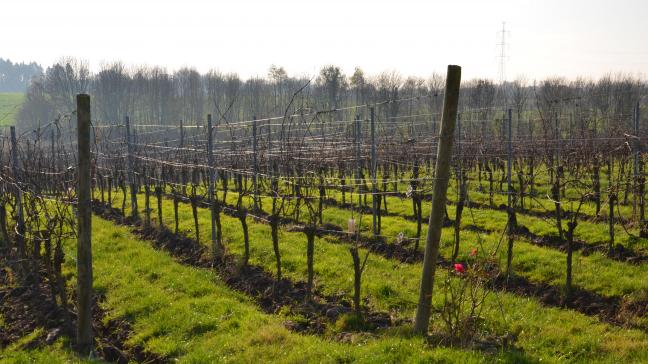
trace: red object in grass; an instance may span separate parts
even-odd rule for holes
[[[476,256],[478,251],[477,248],[473,248],[470,253],[470,256],[474,257]]]
[[[455,272],[460,273],[465,273],[465,269],[463,265],[464,264],[459,263],[455,263],[457,264],[454,264],[454,268]]]

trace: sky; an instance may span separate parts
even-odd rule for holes
[[[185,66],[194,67],[203,73],[211,69],[237,73],[243,77],[265,76],[271,64],[283,66],[290,75],[311,75],[324,65],[336,64],[348,75],[358,66],[370,74],[394,70],[403,75],[427,77],[434,72],[444,73],[448,63],[462,66],[463,79],[479,77],[499,79],[500,50],[498,46],[502,24],[506,22],[505,79],[512,80],[522,76],[529,80],[555,76],[597,78],[609,73],[624,73],[644,77],[648,74],[648,0],[510,0],[451,0],[443,1],[391,0],[361,1],[357,0],[295,1],[232,0],[226,1],[180,0],[2,0],[2,20],[0,24],[0,57],[18,61],[35,61],[47,66],[66,55],[86,60],[95,72],[105,63],[119,60],[128,65],[160,65],[172,71]]]

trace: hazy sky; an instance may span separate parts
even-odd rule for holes
[[[212,68],[238,72],[241,76],[264,75],[271,64],[281,65],[291,74],[312,74],[324,64],[337,64],[350,74],[357,65],[370,74],[394,69],[405,75],[429,76],[433,71],[444,72],[447,64],[460,64],[463,68],[464,78],[481,77],[498,78],[498,33],[504,20],[508,27],[506,69],[507,79],[524,74],[530,79],[556,75],[572,78],[581,75],[595,78],[609,72],[623,72],[648,76],[648,0],[584,0],[506,1],[468,0],[426,1],[406,0],[378,1],[330,0],[326,1],[250,0],[212,1],[190,0],[3,0],[0,27],[0,56],[18,61],[34,60],[47,66],[62,56],[72,56],[88,60],[94,71],[104,62],[121,60],[130,65],[145,64],[164,66],[171,70],[184,66],[193,66],[203,72]]]

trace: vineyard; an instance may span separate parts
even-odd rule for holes
[[[105,87],[95,86],[93,96],[79,95],[67,111],[35,124],[2,128],[0,186],[0,359],[15,362],[107,361],[112,362],[390,362],[539,362],[648,362],[648,224],[645,213],[647,144],[645,89],[584,89],[578,96],[548,82],[532,102],[484,102],[484,82],[453,87],[451,74],[436,89],[418,93],[390,92],[341,100],[339,88],[326,86],[320,95],[306,95],[308,82],[287,86],[272,111],[254,103],[254,93],[232,96],[213,97],[213,110],[178,101],[185,117],[169,117],[159,100],[145,105],[145,94],[130,93],[131,106],[110,99]],[[50,112],[30,93],[18,118]],[[201,98],[212,98],[209,86]]]

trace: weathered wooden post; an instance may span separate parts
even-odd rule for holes
[[[436,160],[432,207],[429,218],[429,226],[427,234],[419,298],[414,325],[414,331],[419,334],[426,334],[428,330],[430,315],[435,272],[438,256],[442,224],[445,211],[446,195],[450,174],[450,165],[457,112],[461,79],[461,67],[449,64],[447,72],[444,102],[441,124],[441,129]]]
[[[187,195],[187,193],[186,189],[188,181],[187,180],[186,169],[182,167],[180,174],[180,176],[181,194],[185,196]],[[184,130],[183,120],[181,119],[179,124],[180,136],[179,148],[182,149],[184,148],[185,131]],[[183,152],[182,156],[183,154],[182,162],[186,164],[186,159]]]
[[[559,237],[562,242],[564,236],[563,231],[562,220],[561,195],[560,191],[561,187],[562,167],[561,162],[561,140],[560,127],[558,113],[555,111],[554,118],[555,123],[554,128],[555,139],[556,144],[555,159],[555,172],[554,185],[552,188],[552,197],[554,200],[555,208],[556,224]]]
[[[375,112],[374,107],[370,107],[370,126],[371,148],[371,167],[372,189],[372,202],[373,224],[373,233],[374,237],[379,236],[378,215],[378,208],[377,179],[376,172],[377,167],[376,162],[376,152],[375,129]]]
[[[80,352],[86,355],[92,351],[93,342],[92,321],[92,302],[93,292],[92,285],[93,281],[91,239],[91,166],[90,143],[90,96],[85,94],[78,94],[77,99],[78,160],[78,203],[77,207],[78,231],[77,254],[77,284],[78,306],[77,329],[77,345]]]
[[[257,154],[258,150],[257,133],[257,122],[256,115],[253,119],[252,128],[252,133],[253,141],[252,139],[253,155],[253,205],[254,211],[258,211],[259,207],[258,200],[258,159]]]
[[[358,204],[359,212],[362,213],[362,190],[361,177],[362,173],[361,154],[361,121],[359,116],[357,116],[355,122],[355,140],[356,162],[356,179],[355,183],[357,188],[358,194]],[[358,225],[358,232],[360,227]]]
[[[128,182],[130,186],[131,206],[131,215],[134,219],[138,218],[137,191],[135,180],[135,177],[133,169],[133,163],[132,156],[133,152],[132,148],[130,126],[130,121],[128,115],[125,118],[126,139],[127,147],[127,174]]]
[[[512,110],[508,108],[507,115],[507,131],[508,135],[507,156],[507,213],[508,217],[507,230],[508,239],[507,260],[507,280],[511,275],[512,263],[513,255],[514,233],[517,225],[515,213],[513,209],[513,203],[512,196],[513,198],[512,177],[512,135]]]
[[[219,258],[221,255],[221,248],[217,238],[216,223],[216,213],[214,185],[216,181],[215,172],[213,149],[212,115],[208,113],[207,118],[207,155],[209,172],[208,175],[208,198],[211,214],[211,234],[212,246],[214,258]]]
[[[14,192],[16,208],[16,228],[17,232],[16,237],[16,244],[19,256],[24,259],[26,254],[25,245],[25,226],[22,199],[22,191],[20,185],[18,163],[18,151],[15,126],[10,126],[11,150],[11,156],[12,170],[14,181],[15,192]]]
[[[634,137],[635,137],[633,145],[634,158],[633,165],[633,217],[637,217],[637,208],[639,187],[639,169],[640,149],[639,128],[640,106],[638,101],[633,114],[634,118]]]

